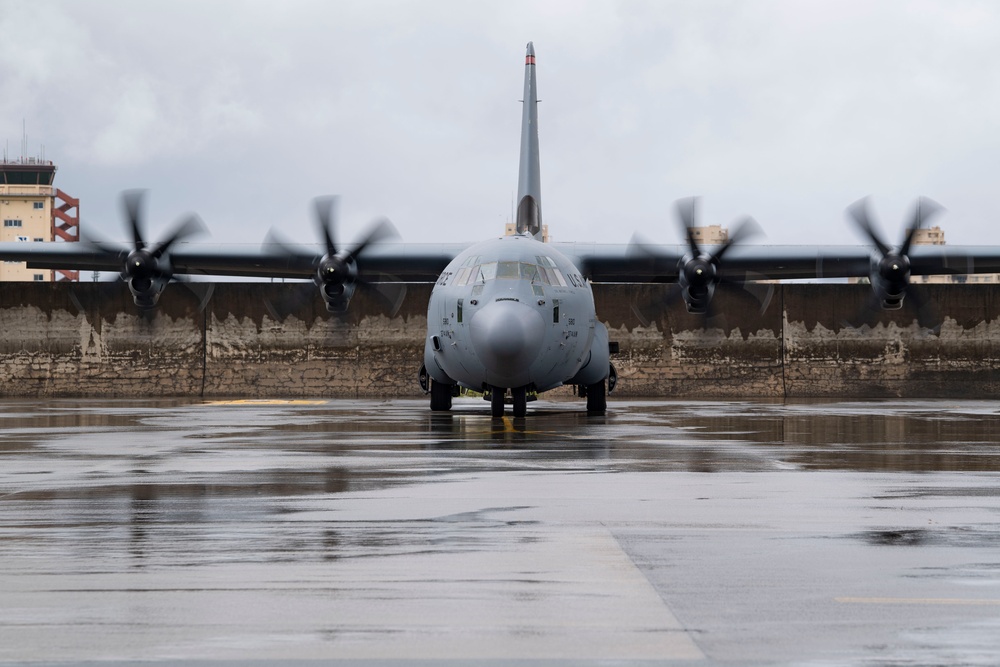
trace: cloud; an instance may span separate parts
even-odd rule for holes
[[[373,215],[388,214],[409,240],[480,238],[498,233],[509,212],[516,179],[524,43],[533,39],[538,54],[544,219],[558,240],[625,242],[634,229],[664,241],[677,240],[671,202],[682,196],[703,194],[705,222],[724,223],[748,212],[758,217],[773,243],[852,242],[842,209],[861,195],[873,194],[890,228],[918,194],[933,196],[950,209],[943,220],[950,242],[1000,241],[1000,234],[981,224],[1000,215],[992,184],[998,136],[1000,6],[972,0],[952,2],[506,2],[147,2],[137,6],[108,1],[0,3],[0,128],[10,139],[20,136],[21,118],[60,166],[58,179],[100,226],[118,229],[116,196],[125,187],[150,186],[157,220],[198,209],[220,240],[262,238],[270,225],[311,240],[310,196],[342,193],[345,226],[358,228]]]

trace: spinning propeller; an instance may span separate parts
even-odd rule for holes
[[[688,244],[690,256],[683,259],[679,269],[678,283],[681,287],[688,311],[693,314],[707,314],[716,286],[725,281],[743,287],[745,281],[734,281],[725,279],[719,271],[723,257],[731,247],[749,237],[761,232],[758,224],[750,217],[744,218],[736,227],[723,244],[710,254],[703,253],[694,237],[696,198],[685,198],[677,202],[678,217]]]
[[[711,302],[717,287],[721,285],[731,285],[749,291],[747,278],[740,280],[726,276],[722,270],[723,258],[733,246],[760,232],[760,226],[749,216],[739,222],[723,244],[708,253],[700,246],[695,238],[697,197],[679,199],[677,205],[678,219],[687,244],[687,252],[676,264],[678,273],[677,282],[687,310],[691,314],[711,316]],[[633,240],[633,246],[656,263],[668,263],[676,258],[663,253],[654,246]],[[633,309],[646,326],[650,320],[639,307]],[[767,294],[764,298],[754,295],[764,308],[773,289],[768,286]],[[663,309],[669,304],[661,299],[659,303],[649,304],[654,308]]]
[[[315,266],[315,272],[312,277],[314,283],[319,287],[328,311],[335,313],[344,313],[358,285],[370,285],[388,302],[392,315],[397,312],[405,295],[405,285],[401,283],[371,282],[361,278],[358,271],[358,259],[362,252],[370,245],[398,235],[393,225],[385,218],[373,221],[351,246],[339,246],[337,240],[336,197],[321,197],[314,200],[316,222],[324,244],[325,253]],[[305,255],[270,232],[266,241],[278,248],[280,253],[300,262],[313,259],[315,254]],[[273,304],[267,304],[273,315],[278,313]]]
[[[99,253],[105,255],[112,264],[121,262],[120,279],[126,281],[136,305],[142,309],[153,309],[166,285],[173,279],[180,280],[174,276],[169,256],[171,247],[186,238],[206,231],[205,226],[197,215],[190,214],[177,223],[163,240],[150,244],[145,241],[143,205],[146,192],[142,190],[128,190],[122,194],[122,203],[128,228],[133,239],[132,247],[122,247],[90,236],[84,240]],[[208,298],[201,300],[203,305]]]
[[[933,315],[926,301],[911,284],[911,265],[909,253],[917,232],[927,220],[940,211],[942,207],[930,199],[922,197],[917,199],[912,219],[906,228],[903,242],[896,248],[889,246],[875,229],[868,211],[867,196],[848,207],[847,213],[875,248],[877,252],[872,257],[870,279],[875,298],[878,302],[870,309],[877,312],[878,305],[887,310],[901,309],[904,298],[909,297],[916,305],[918,312],[918,320],[921,326],[933,328]]]

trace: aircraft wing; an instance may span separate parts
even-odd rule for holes
[[[741,245],[730,248],[720,263],[720,274],[735,279],[764,280],[827,279],[870,276],[874,251],[866,246],[789,246]],[[690,253],[686,245],[589,244],[561,243],[554,245],[577,265],[583,275],[595,282],[672,282],[678,278],[681,261]],[[1000,246],[969,246],[922,245],[911,247],[909,255],[912,275],[1000,273]],[[708,246],[704,250],[710,254],[714,247]]]
[[[128,252],[124,249],[117,255],[107,254],[94,246],[84,243],[26,242],[0,242],[0,260],[12,262],[26,262],[29,268],[44,269],[75,269],[89,271],[121,271]]]
[[[720,273],[729,278],[759,280],[826,279],[869,276],[872,265],[872,249],[865,246],[791,246],[741,245],[730,248],[720,263]],[[208,244],[180,242],[168,253],[173,273],[264,278],[311,279],[325,251],[318,244]],[[689,251],[684,245],[557,243],[552,245],[572,260],[586,277],[595,282],[671,282],[678,278],[680,262]],[[469,244],[411,244],[394,242],[371,244],[358,257],[359,276],[368,281],[434,282],[454,257]],[[115,252],[108,252],[108,243],[98,247],[86,242],[0,242],[0,261],[26,262],[29,268],[121,272],[128,253],[126,246]],[[1000,273],[1000,246],[913,245],[909,254],[912,275]]]
[[[309,279],[313,276],[325,250],[321,246],[312,244],[212,244],[177,243],[168,254],[173,274],[189,274],[269,278]],[[434,282],[452,258],[467,246],[463,244],[423,244],[379,243],[367,247],[358,257],[359,275],[367,281],[394,280],[409,282]],[[109,253],[107,242],[98,247],[86,242],[0,242],[0,261],[26,262],[29,268],[121,272],[129,251],[123,246],[121,250]]]
[[[283,244],[241,248],[228,245],[204,246],[181,248],[171,253],[170,259],[175,272],[246,277],[312,278],[325,251],[322,246],[314,244]],[[407,282],[435,282],[451,260],[465,248],[468,244],[425,244],[379,243],[368,246],[357,258],[359,276],[369,282],[392,280]]]

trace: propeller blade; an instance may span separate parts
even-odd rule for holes
[[[215,283],[209,282],[196,282],[186,276],[177,276],[173,279],[185,286],[198,300],[198,312],[203,312],[207,306],[210,299],[214,292],[215,287]]]
[[[81,227],[79,243],[92,248],[102,254],[116,257],[126,255],[129,251],[128,247],[123,247],[109,241],[89,228],[85,228]]]
[[[742,221],[738,223],[734,231],[728,237],[725,243],[713,254],[712,259],[717,263],[721,260],[724,254],[735,244],[744,242],[746,239],[763,233],[759,224],[751,217],[747,216]]]
[[[917,231],[923,227],[925,222],[943,209],[941,205],[926,197],[919,197],[914,208],[913,220],[906,230],[906,235],[899,252],[900,255],[908,255],[912,243]]]
[[[657,270],[669,262],[665,254],[635,234],[629,246],[628,257],[648,264],[647,270],[661,278],[677,271],[678,294],[682,297],[689,312],[703,317],[706,323],[716,315],[712,303],[715,288],[724,282],[734,283],[743,288],[743,281],[737,281],[726,277],[722,260],[732,247],[754,235],[762,233],[760,226],[750,216],[742,219],[725,241],[710,255],[704,255],[695,238],[696,206],[698,198],[690,197],[676,201],[678,220],[683,230],[690,255],[677,258],[668,258],[676,269]],[[656,305],[661,311],[664,306],[662,300],[659,304],[633,305],[633,310],[644,326],[656,318],[648,315]],[[769,293],[766,287],[758,300],[763,311],[769,301],[773,288]]]
[[[76,294],[74,287],[71,286],[68,292],[68,296],[77,313],[86,316],[86,309]]]
[[[635,262],[641,262],[641,266],[636,268],[641,274],[650,276],[676,272],[678,262],[682,256],[668,255],[659,250],[656,246],[638,233],[634,233],[627,247],[627,257]]]
[[[916,306],[917,312],[917,321],[919,326],[924,329],[929,329],[936,335],[940,333],[942,322],[940,318],[928,299],[926,299],[920,290],[911,285],[907,285],[905,292],[907,297]]]
[[[394,276],[383,274],[382,276],[383,280],[377,282],[373,281],[359,279],[356,281],[365,287],[374,291],[383,301],[389,311],[390,317],[394,317],[398,312],[402,305],[407,293],[407,285]]]
[[[194,214],[190,214],[176,225],[172,231],[164,241],[158,243],[156,247],[152,252],[153,257],[158,259],[175,243],[185,238],[206,232],[207,228],[198,216]]]
[[[292,258],[308,257],[310,259],[315,258],[315,252],[306,252],[272,228],[268,231],[262,244],[262,250],[269,254],[274,254]]]
[[[632,312],[643,326],[648,328],[666,314],[675,303],[682,300],[680,289],[675,285],[654,285],[644,286],[643,291],[646,292],[641,299],[633,298],[631,305]]]
[[[698,245],[693,235],[693,227],[695,226],[697,197],[689,197],[678,200],[676,204],[679,220],[682,226],[682,231],[685,237],[693,257],[698,258],[701,253]]]
[[[142,231],[142,208],[144,200],[146,194],[146,190],[140,189],[126,190],[122,195],[122,201],[127,221],[133,237],[134,248],[141,251],[145,246]]]
[[[857,225],[878,249],[883,256],[891,252],[891,248],[880,237],[873,227],[868,212],[868,202],[869,198],[866,197],[859,200],[847,208],[847,212]]]
[[[80,298],[81,294],[76,292],[72,285],[69,290],[69,297],[77,312],[86,316],[91,310],[100,311],[108,304],[112,302],[117,302],[114,307],[114,311],[118,312],[124,302],[123,299],[129,299],[128,291],[124,280],[118,275],[114,280],[94,283],[95,287],[83,293],[84,299]]]
[[[337,248],[335,240],[336,215],[335,210],[338,198],[334,196],[317,197],[314,201],[317,223],[324,241],[327,254],[333,257],[337,252]]]
[[[916,311],[916,319],[920,328],[930,330],[933,335],[939,334],[942,324],[942,320],[933,306],[919,288],[909,284],[904,287],[905,293],[904,304],[909,303]],[[852,329],[859,329],[866,324],[870,329],[874,329],[886,312],[878,296],[873,293],[869,293],[852,322],[845,319],[841,322],[842,326]]]
[[[720,282],[720,287],[727,287],[744,292],[754,299],[758,305],[758,314],[763,315],[772,301],[776,286],[764,276],[760,274],[748,271],[741,280],[723,278]]]
[[[278,322],[283,322],[291,315],[295,315],[305,322],[314,315],[316,287],[311,283],[296,283],[285,283],[280,289],[285,293],[278,302],[265,297],[264,302],[265,308],[272,319]],[[308,307],[308,313],[301,312]]]
[[[407,291],[407,285],[404,283],[386,283],[378,285],[377,289],[389,306],[390,317],[395,317],[398,313],[406,297]]]
[[[369,244],[380,242],[388,238],[395,238],[399,236],[395,228],[388,219],[383,218],[375,221],[367,228],[365,233],[352,250],[348,253],[348,257],[351,261],[366,248]]]
[[[870,330],[876,326],[879,317],[883,312],[879,299],[869,290],[866,295],[863,303],[857,310],[851,319],[845,316],[841,319],[840,324],[844,328],[852,330],[859,330],[864,326],[868,326]]]

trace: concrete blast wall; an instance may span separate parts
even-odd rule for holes
[[[391,397],[420,395],[415,376],[422,361],[429,285],[412,285],[400,313],[391,318],[377,295],[360,291],[343,320],[328,314],[312,284],[218,283],[203,312],[194,293],[177,284],[168,288],[153,319],[140,318],[123,285],[26,283],[0,287],[0,393],[10,397],[89,396]],[[861,319],[871,292],[865,285],[793,285],[763,286],[755,298],[744,291],[719,292],[711,319],[687,315],[673,285],[594,285],[598,314],[622,349],[614,361],[620,376],[618,395],[684,397],[992,397],[1000,395],[1000,285],[930,285],[919,288],[942,323],[939,333],[918,327],[912,307],[876,316],[872,325],[852,326],[845,323]],[[654,317],[643,327],[631,305]]]

